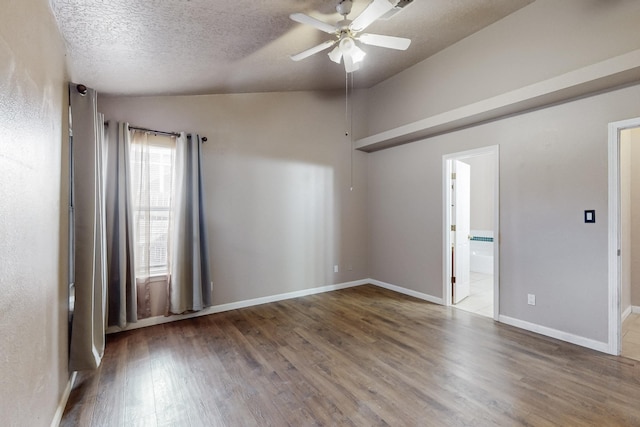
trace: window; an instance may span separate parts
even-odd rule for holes
[[[175,152],[175,139],[167,136],[151,135],[136,131],[131,142],[131,172],[135,249],[136,278],[166,275],[169,271],[170,232],[172,193],[172,186]]]

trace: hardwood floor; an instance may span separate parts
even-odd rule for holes
[[[367,285],[110,335],[100,370],[81,373],[71,394],[61,426],[239,426],[262,425],[284,426],[331,425],[451,426],[640,425],[640,362],[620,357],[614,357],[503,325],[484,317],[451,308],[435,305],[373,286]]]
[[[635,360],[640,361],[640,314],[632,313],[625,320],[622,325],[622,355]]]

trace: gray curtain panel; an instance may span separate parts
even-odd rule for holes
[[[171,259],[167,313],[179,314],[189,311],[196,311],[211,306],[211,281],[206,223],[202,170],[202,149],[199,135],[185,135],[183,132],[177,140],[175,173],[174,177],[175,195],[172,213],[173,226]]]
[[[134,257],[133,211],[131,197],[130,150],[130,133],[127,122],[110,126],[108,152],[106,167],[107,172],[106,201],[107,264],[108,272],[108,325],[123,328],[129,323],[133,323],[138,321]]]
[[[105,147],[104,120],[103,116],[97,112],[97,93],[89,88],[85,95],[81,95],[74,84],[70,84],[70,101],[72,121],[73,155],[74,178],[73,183],[75,250],[74,265],[75,287],[75,303],[71,328],[69,370],[74,371],[98,368],[101,361],[105,344],[106,264],[105,218],[104,195],[105,187],[103,161]]]

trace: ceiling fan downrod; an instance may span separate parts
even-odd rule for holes
[[[342,0],[336,5],[336,9],[337,13],[341,15],[346,19],[346,16],[350,14],[351,12],[352,4],[352,0]]]

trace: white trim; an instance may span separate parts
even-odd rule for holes
[[[443,304],[449,307],[452,303],[451,298],[451,285],[450,281],[451,261],[449,248],[451,247],[451,240],[450,236],[451,220],[450,210],[451,206],[451,193],[448,188],[451,188],[451,160],[462,160],[473,157],[484,155],[495,155],[494,206],[494,243],[493,247],[494,253],[493,259],[494,263],[493,315],[493,319],[498,321],[500,309],[499,304],[499,285],[500,279],[499,275],[500,233],[499,213],[500,185],[499,179],[500,171],[499,145],[493,145],[460,152],[447,154],[443,155],[443,220],[443,297]]]
[[[621,355],[621,330],[620,271],[620,260],[618,254],[620,247],[620,237],[619,233],[620,211],[619,201],[620,187],[619,164],[619,139],[620,131],[626,129],[640,127],[640,118],[626,120],[609,123],[608,130],[608,251],[608,353],[614,355]]]
[[[62,394],[57,408],[50,425],[52,427],[58,427],[60,423],[66,407],[69,397],[77,376],[77,372],[75,370],[70,376],[67,384]]]
[[[631,306],[631,313],[636,314],[640,314],[640,306]]]
[[[124,328],[113,326],[109,327],[106,332],[107,334],[173,322],[180,320],[198,317],[226,311],[238,309],[305,296],[358,286],[372,282],[367,279],[355,281],[323,286],[285,293],[230,303],[212,306],[197,312],[186,314],[166,316],[157,316],[139,320],[138,322],[129,324]]]
[[[506,324],[553,338],[605,353],[608,353],[609,348],[608,343],[597,341],[587,338],[547,327],[521,320],[502,315],[499,317],[499,321]]]
[[[370,279],[366,282],[380,287],[423,300],[430,302],[435,304],[444,305],[443,299],[427,294],[416,291],[398,286],[377,280]]]
[[[624,322],[629,315],[633,312],[633,308],[632,306],[628,306],[622,313],[621,318],[621,323],[625,323]]]

